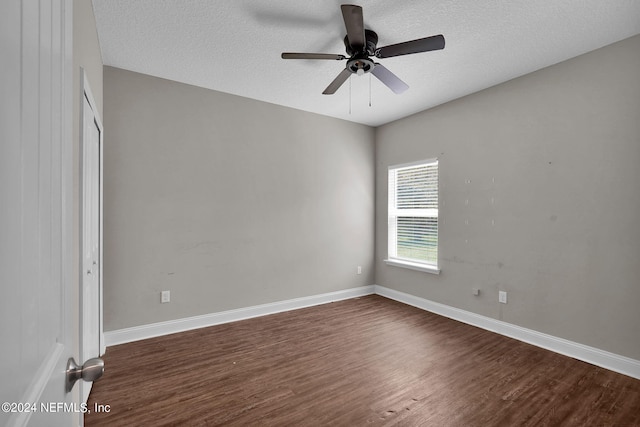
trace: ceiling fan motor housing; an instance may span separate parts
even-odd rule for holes
[[[365,38],[366,42],[364,48],[363,46],[363,51],[355,51],[352,47],[349,41],[347,36],[344,37],[344,42],[346,49],[347,53],[352,56],[359,53],[362,53],[369,56],[373,56],[375,53],[378,40],[378,35],[373,31],[365,28]]]

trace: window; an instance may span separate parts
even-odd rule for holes
[[[388,189],[388,258],[386,262],[391,265],[406,267],[439,274],[438,265],[438,159],[415,163],[390,167],[388,173],[389,184]]]

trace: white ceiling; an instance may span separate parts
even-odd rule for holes
[[[365,26],[379,33],[378,47],[438,34],[445,35],[446,46],[443,50],[378,60],[411,87],[404,94],[396,95],[374,77],[371,81],[372,107],[368,106],[370,75],[351,77],[351,101],[348,81],[333,95],[322,95],[322,91],[344,69],[345,61],[281,60],[281,52],[314,52],[346,54],[342,40],[346,32],[338,1],[236,0],[93,0],[104,64],[267,102],[374,126],[378,126],[534,71],[640,33],[640,0],[406,0],[402,1],[362,0],[353,3],[363,6]]]

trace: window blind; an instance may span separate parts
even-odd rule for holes
[[[401,260],[437,267],[438,262],[438,160],[431,160],[416,164],[389,168],[389,204],[388,208],[389,234],[389,246],[388,250],[390,259]]]

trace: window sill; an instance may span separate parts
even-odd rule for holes
[[[385,259],[384,262],[388,265],[415,270],[428,273],[433,274],[439,275],[441,270],[435,267],[430,266],[423,264],[400,260],[390,259]]]

